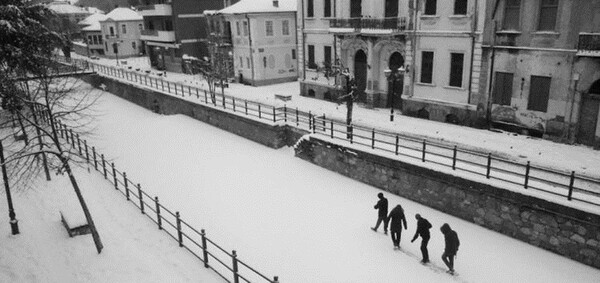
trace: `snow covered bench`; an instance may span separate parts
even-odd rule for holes
[[[84,216],[82,211],[66,208],[60,211],[61,221],[67,230],[70,237],[79,235],[83,235],[91,233],[88,223]]]
[[[275,99],[279,99],[283,101],[288,101],[292,99],[292,96],[291,95],[275,94]]]

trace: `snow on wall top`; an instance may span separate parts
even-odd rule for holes
[[[89,11],[83,8],[72,5],[67,2],[53,2],[48,4],[48,8],[58,14],[79,14],[90,13]]]
[[[241,0],[241,1],[233,5],[223,9],[218,12],[225,14],[232,14],[255,13],[282,12],[295,12],[297,9],[297,0],[280,0],[276,1],[270,0]],[[278,7],[275,7],[274,2],[278,2]]]
[[[143,17],[136,12],[128,8],[124,8],[120,7],[116,8],[106,15],[106,19],[105,20],[122,21],[139,20],[143,20]]]

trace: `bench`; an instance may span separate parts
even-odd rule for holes
[[[90,228],[84,216],[82,215],[84,211],[79,211],[61,210],[60,213],[61,217],[61,221],[65,227],[70,237],[75,237],[73,236],[81,235],[90,234],[91,232]]]
[[[279,99],[283,101],[288,101],[292,99],[292,96],[290,95],[275,94],[275,99]]]

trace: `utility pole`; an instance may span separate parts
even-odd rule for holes
[[[12,235],[16,235],[19,234],[18,221],[15,214],[13,205],[11,193],[9,188],[9,184],[4,155],[4,151],[1,139],[0,142],[0,160],[5,188],[9,210],[9,215]]]

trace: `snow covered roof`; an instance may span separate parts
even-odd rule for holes
[[[116,8],[106,15],[107,18],[105,20],[121,21],[142,20],[143,20],[143,17],[135,11],[132,10],[128,8],[124,8],[120,7]]]
[[[241,0],[241,1],[233,5],[223,9],[218,12],[225,14],[233,14],[256,13],[283,12],[293,12],[297,11],[297,0],[280,0],[276,1],[272,0]],[[274,2],[278,2],[277,8],[274,4]]]
[[[97,13],[91,15],[87,17],[83,20],[78,23],[78,25],[85,26],[86,28],[81,29],[83,30],[100,30],[100,21],[103,21],[107,19],[107,16],[102,14]],[[93,26],[97,26],[97,29],[85,29],[88,27],[92,27]]]
[[[48,4],[48,8],[57,13],[58,14],[90,14],[90,12],[83,8],[72,5],[67,2],[53,2]]]

